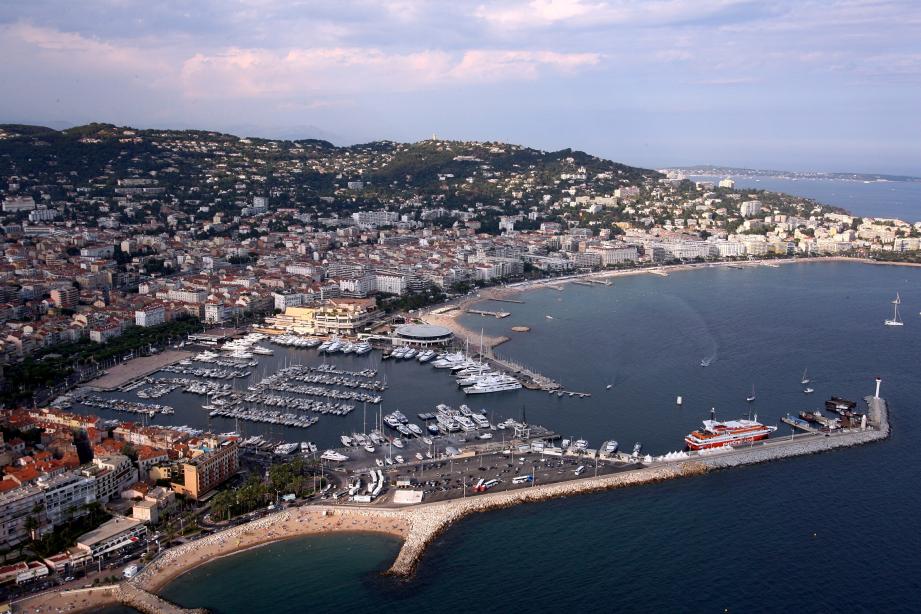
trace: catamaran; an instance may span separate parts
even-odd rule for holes
[[[894,307],[894,311],[893,318],[884,320],[884,324],[887,326],[903,326],[903,322],[900,320],[898,312],[898,306],[900,303],[900,297],[898,292],[895,299],[896,300],[891,301]]]

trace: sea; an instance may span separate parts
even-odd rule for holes
[[[853,263],[806,262],[781,266],[734,269],[722,267],[616,278],[614,286],[565,285],[562,291],[545,288],[521,293],[522,304],[484,303],[513,314],[505,320],[467,315],[462,320],[473,330],[512,338],[497,351],[593,396],[581,400],[532,391],[509,392],[476,399],[472,406],[517,418],[525,408],[527,420],[597,444],[613,436],[627,449],[639,442],[654,455],[681,448],[683,436],[713,412],[726,419],[757,414],[762,423],[781,425],[777,438],[790,432],[778,419],[789,412],[819,408],[832,394],[859,401],[874,391],[874,377],[882,377],[881,394],[889,401],[893,436],[883,442],[650,485],[521,506],[472,516],[447,530],[423,556],[417,575],[405,582],[382,575],[400,548],[393,538],[368,534],[311,536],[273,544],[216,561],[185,574],[166,587],[163,596],[186,607],[206,607],[217,613],[335,611],[425,613],[446,611],[527,612],[549,608],[636,612],[906,612],[919,610],[921,535],[921,475],[919,457],[921,380],[917,371],[921,345],[921,269]],[[383,409],[401,409],[410,417],[440,402],[462,402],[447,375],[420,364],[386,362],[382,366],[390,384]],[[349,418],[323,417],[310,436],[318,441],[362,422],[354,412]],[[896,292],[900,293],[903,327],[885,327]],[[805,371],[816,392],[806,395],[800,382]],[[304,360],[320,360],[314,350],[298,350]],[[518,324],[532,328],[528,333],[510,332]],[[756,401],[745,402],[754,387]]]
[[[733,177],[737,188],[746,189],[757,189],[784,193],[812,199],[824,204],[840,207],[847,210],[856,216],[900,219],[909,222],[921,221],[921,181],[878,181],[868,182],[837,179],[800,179],[776,177]],[[717,181],[723,177],[711,176],[693,176],[693,180]]]

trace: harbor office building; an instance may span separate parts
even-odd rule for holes
[[[116,516],[96,529],[80,536],[77,540],[77,548],[95,558],[99,557],[146,539],[147,528],[141,521],[131,518]]]

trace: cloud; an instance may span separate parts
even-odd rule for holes
[[[333,48],[297,49],[280,52],[264,49],[228,49],[215,53],[198,53],[184,62],[181,71],[182,88],[188,95],[200,97],[231,96],[263,97],[327,92],[409,91],[439,86],[493,83],[508,81],[534,80],[545,74],[570,74],[600,63],[601,55],[593,53],[562,53],[550,51],[510,50],[470,50],[457,54],[439,50],[429,50],[407,53],[390,52],[379,49],[337,47]]]

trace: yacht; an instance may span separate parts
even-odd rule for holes
[[[516,390],[523,388],[521,383],[509,376],[500,374],[496,376],[487,376],[479,378],[473,385],[464,388],[465,394],[480,394]]]
[[[326,460],[337,462],[342,462],[347,461],[349,457],[334,450],[327,450],[321,455],[321,459]]]
[[[403,355],[403,358],[408,360],[413,358],[417,356],[417,352],[418,351],[413,348],[407,348]]]
[[[363,355],[369,353],[372,349],[371,345],[367,341],[363,341],[358,343],[354,345],[354,350],[353,350],[356,355]]]
[[[340,438],[341,443],[345,446],[347,447],[351,447],[353,445],[353,441],[351,437],[347,435],[342,435]]]
[[[465,362],[466,358],[464,354],[459,352],[444,355],[433,362],[432,361],[432,366],[439,369],[452,368],[457,366]]]
[[[903,322],[899,319],[898,307],[900,303],[900,296],[898,292],[895,299],[892,302],[894,309],[893,317],[890,319],[886,319],[883,323],[887,326],[903,326]]]
[[[395,447],[403,449],[404,445],[403,441],[398,437],[397,437],[392,440],[392,445]]]
[[[458,385],[462,387],[469,386],[475,384],[479,381],[487,377],[499,376],[499,372],[486,370],[480,373],[459,377],[456,379]]]
[[[421,437],[423,433],[422,429],[417,425],[413,423],[406,424],[406,426],[410,432],[414,435]]]
[[[424,350],[417,356],[417,360],[421,363],[426,363],[430,361],[435,358],[436,354],[433,350]]]
[[[369,443],[363,446],[366,451],[370,453],[374,453],[375,451],[375,447]]]

